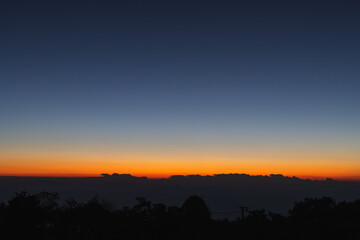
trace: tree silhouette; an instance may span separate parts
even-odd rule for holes
[[[205,203],[203,199],[196,195],[192,195],[194,196],[191,196],[183,203],[182,208],[186,217],[195,221],[206,221],[210,219],[211,214],[208,207]]]

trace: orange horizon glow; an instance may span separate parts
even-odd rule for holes
[[[21,148],[7,146],[8,148],[3,147],[0,152],[0,176],[62,177],[98,177],[103,173],[124,173],[139,177],[145,176],[149,178],[167,178],[173,175],[209,175],[234,173],[254,175],[261,175],[280,174],[284,176],[295,177],[303,179],[322,180],[328,178],[336,180],[360,181],[360,164],[358,151],[321,150],[281,150],[263,149],[247,150],[229,149],[225,150],[213,148],[195,149],[160,149],[150,148],[142,149],[130,148],[125,150],[93,148],[88,148],[72,150],[65,147],[61,149],[26,147]]]
[[[58,171],[50,172],[45,172],[33,171],[35,172],[28,171],[10,172],[6,172],[0,171],[0,176],[13,177],[54,177],[75,178],[96,177],[100,177],[104,174],[112,175],[113,173],[122,174],[129,174],[135,177],[146,177],[150,179],[154,179],[169,178],[175,175],[181,175],[186,176],[191,175],[212,176],[220,174],[244,174],[252,176],[269,176],[273,174],[276,175],[282,175],[285,177],[296,177],[301,179],[320,180],[325,180],[329,178],[340,181],[360,181],[360,175],[346,175],[334,174],[334,173],[325,175],[321,174],[287,174],[283,172],[267,172],[265,173],[253,171],[254,172],[206,172],[174,172],[170,173],[160,172],[122,172],[116,171],[94,172],[62,172]]]
[[[160,160],[150,159],[146,160],[134,159],[130,160],[104,159],[75,160],[65,159],[54,159],[50,161],[43,159],[27,159],[27,161],[12,159],[12,161],[8,161],[0,166],[0,176],[18,176],[41,177],[99,177],[102,173],[113,174],[111,173],[128,174],[139,177],[145,176],[149,178],[167,178],[173,175],[207,175],[237,173],[241,174],[260,175],[280,174],[284,176],[295,177],[303,179],[322,180],[327,178],[331,178],[335,180],[356,181],[360,181],[360,166],[349,163],[347,164],[335,162],[312,161],[302,162],[278,160],[261,160],[257,159],[233,161],[214,159],[205,161],[201,160],[186,161],[177,159],[168,160],[164,159]]]

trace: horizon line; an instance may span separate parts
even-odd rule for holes
[[[31,174],[9,175],[0,175],[0,177],[9,177],[40,178],[94,178],[98,177],[99,178],[110,177],[123,176],[127,175],[133,177],[140,178],[155,179],[153,180],[160,179],[169,179],[175,176],[182,176],[187,177],[191,176],[210,177],[214,177],[218,175],[244,175],[252,177],[267,177],[280,176],[286,178],[296,178],[301,180],[324,181],[328,180],[339,181],[355,181],[360,182],[360,176],[346,177],[336,177],[338,178],[330,177],[323,177],[308,175],[301,175],[295,176],[285,175],[280,173],[264,174],[265,175],[259,174],[235,173],[224,173],[202,174],[166,174],[168,175],[160,174],[142,174],[120,173],[115,173],[115,172],[111,174],[107,173],[93,174]]]

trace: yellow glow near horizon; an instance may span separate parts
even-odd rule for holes
[[[226,173],[243,173],[254,175],[282,174],[286,176],[296,176],[302,178],[321,179],[329,177],[336,179],[355,179],[360,180],[360,165],[352,161],[342,161],[340,165],[338,161],[327,161],[316,159],[309,159],[306,161],[296,161],[293,159],[258,159],[254,158],[250,159],[224,159],[214,158],[202,159],[162,158],[151,158],[143,159],[135,157],[129,158],[109,158],[89,157],[85,158],[55,157],[18,157],[0,157],[0,175],[15,176],[98,176],[102,173],[127,173],[137,176],[146,176],[151,178],[166,177],[173,175],[186,175],[193,174],[208,175]]]
[[[246,147],[241,148],[237,146],[213,146],[204,144],[195,146],[188,144],[169,146],[161,148],[159,144],[117,145],[109,145],[94,143],[83,144],[67,143],[62,144],[52,143],[39,143],[27,141],[16,143],[6,142],[0,146],[0,175],[23,176],[98,176],[102,173],[127,173],[136,176],[145,176],[153,178],[166,177],[173,175],[186,175],[193,174],[208,175],[226,173],[243,173],[253,175],[281,174],[287,176],[296,176],[302,178],[318,179],[331,178],[337,179],[360,180],[360,150],[356,148],[323,148],[311,146],[299,147],[275,148],[274,146]]]

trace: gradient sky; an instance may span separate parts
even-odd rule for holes
[[[115,172],[156,177],[177,174],[196,174],[233,173],[266,174],[277,173],[314,178],[360,178],[360,4],[356,1],[255,1],[133,1],[10,1],[1,1],[0,14],[0,175],[89,176]]]

